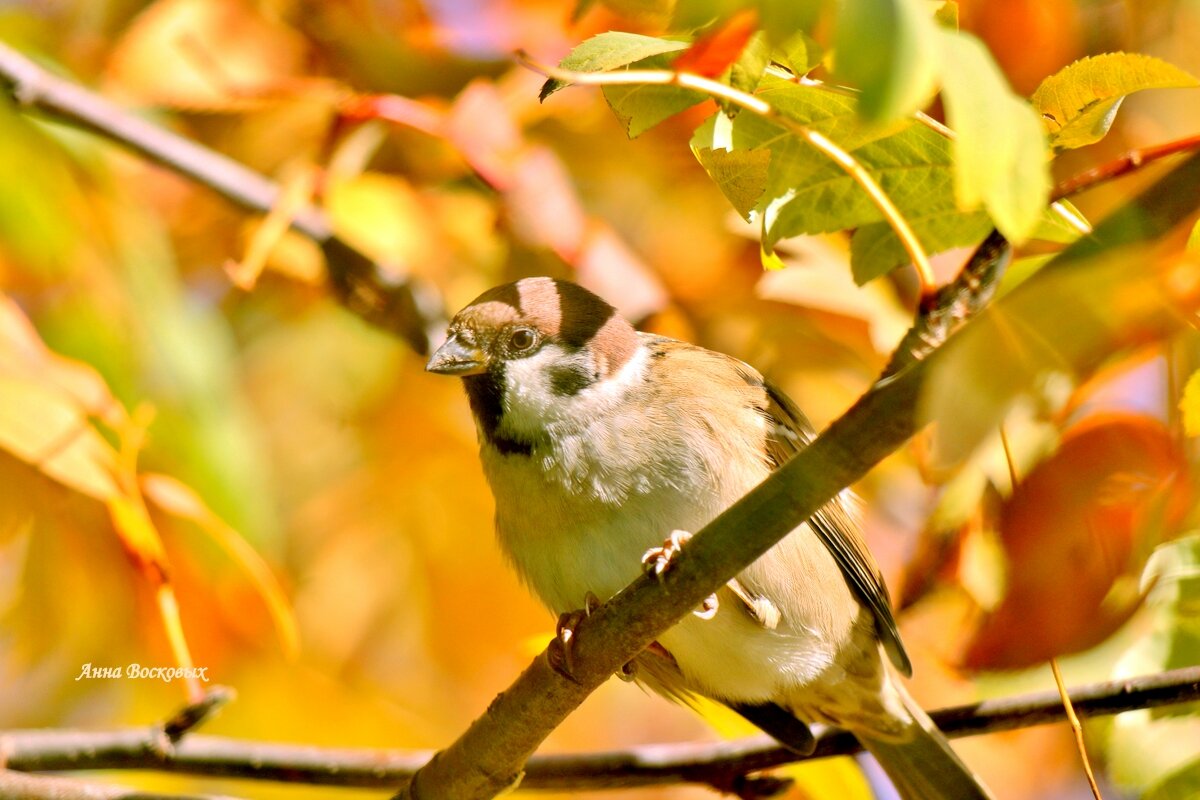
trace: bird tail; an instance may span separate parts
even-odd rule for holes
[[[909,716],[903,729],[885,738],[873,738],[868,731],[856,730],[855,735],[881,765],[904,800],[991,800],[992,795],[979,779],[952,749],[947,739],[928,716],[900,685],[894,685]]]

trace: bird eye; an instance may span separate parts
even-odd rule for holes
[[[520,353],[529,351],[534,347],[537,342],[537,335],[532,329],[523,327],[513,330],[509,338],[509,343],[513,352]]]

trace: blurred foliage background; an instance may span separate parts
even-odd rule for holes
[[[179,177],[68,127],[25,115],[0,102],[0,288],[7,297],[0,340],[5,379],[0,406],[0,727],[102,727],[159,720],[184,700],[180,684],[77,678],[83,666],[172,665],[177,657],[162,623],[155,565],[167,564],[192,660],[239,695],[205,731],[241,737],[349,746],[440,747],[456,736],[548,641],[554,622],[517,584],[492,543],[490,498],[477,463],[474,427],[457,382],[424,375],[423,358],[330,300],[318,251]],[[176,131],[269,174],[300,195],[316,189],[342,234],[398,275],[420,276],[442,289],[451,311],[499,282],[540,273],[574,278],[603,294],[644,327],[731,353],[763,369],[823,427],[872,382],[910,318],[915,286],[905,272],[856,288],[843,234],[780,242],[787,270],[763,272],[756,233],[741,221],[685,145],[712,105],[706,103],[630,141],[597,90],[571,89],[538,104],[539,77],[511,62],[518,47],[551,64],[588,35],[611,29],[661,33],[668,9],[629,0],[594,5],[573,22],[569,5],[551,0],[19,0],[0,5],[0,40]],[[1198,355],[1194,335],[1128,349],[1088,381],[1058,387],[1054,408],[1031,408],[1012,427],[1012,449],[1029,483],[1013,495],[1002,448],[993,441],[954,474],[938,473],[919,444],[887,461],[859,488],[869,502],[869,540],[905,610],[900,623],[917,668],[912,690],[927,708],[1050,686],[1047,655],[1064,652],[1067,681],[1078,683],[1197,662],[1196,540],[1149,551],[1193,522],[1189,482],[1165,505],[1122,494],[1070,540],[1071,510],[1094,500],[1127,467],[1159,488],[1187,471],[1176,404]],[[1019,94],[1078,57],[1114,49],[1150,53],[1200,75],[1200,3],[1195,0],[963,0],[959,22],[984,39]],[[1089,743],[1106,771],[1106,796],[1184,797],[1195,786],[1200,724],[1184,713],[1151,740],[1145,719],[1089,725]],[[1069,729],[1052,726],[964,741],[961,749],[1003,799],[1088,797]],[[621,682],[609,682],[554,734],[546,749],[584,751],[717,736],[705,721]],[[1200,105],[1191,94],[1148,92],[1129,98],[1107,139],[1055,161],[1058,177],[1200,128]],[[869,797],[858,770],[847,760],[796,768],[795,797]],[[121,774],[142,787],[280,797],[328,796],[330,791]],[[1078,563],[1079,541],[1119,542],[1121,566],[1065,576],[1060,565]],[[1078,198],[1083,213],[1100,217],[1156,174],[1154,169]],[[1062,541],[1060,562],[1017,544],[1003,554],[995,530],[1017,531],[1023,542]],[[1025,579],[1007,611],[996,611],[1005,557]],[[1069,596],[1092,593],[1105,610],[1057,622]],[[385,122],[356,116],[366,93],[394,95]],[[611,797],[703,798],[704,790],[681,788],[615,794]],[[1143,603],[1138,588],[1147,558],[1157,579]],[[937,259],[944,278],[963,261],[962,251]],[[114,486],[92,484],[98,470],[119,476]]]

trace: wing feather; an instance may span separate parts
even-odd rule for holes
[[[852,495],[847,490],[818,511],[809,521],[810,526],[832,554],[855,593],[872,613],[881,642],[893,665],[905,676],[911,676],[912,666],[901,640],[892,611],[890,597],[881,574],[862,537]],[[768,420],[767,451],[773,467],[777,468],[791,458],[815,438],[815,432],[805,416],[790,398],[776,387],[752,371],[746,375],[747,381],[760,383],[766,394],[764,413]]]

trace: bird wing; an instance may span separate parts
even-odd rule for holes
[[[819,510],[809,521],[810,527],[833,555],[847,581],[857,596],[872,612],[880,639],[893,665],[906,676],[911,676],[912,666],[901,640],[893,614],[889,595],[881,574],[862,537],[853,507],[854,499],[848,492],[844,492]],[[765,391],[766,401],[763,412],[768,421],[767,452],[773,468],[778,468],[795,455],[815,438],[815,432],[805,416],[787,395],[751,370],[746,376],[748,381],[760,384]]]

